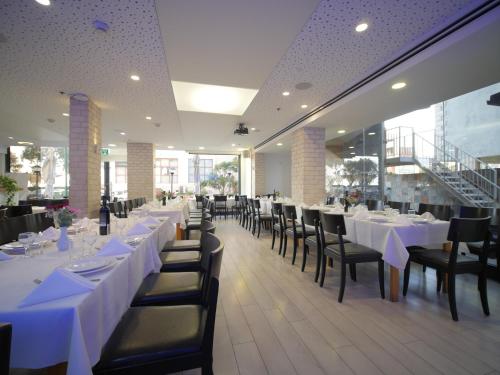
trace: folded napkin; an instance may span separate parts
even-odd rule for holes
[[[424,220],[425,219],[429,221],[435,221],[436,219],[433,214],[429,212],[426,212],[421,215],[421,216]]]
[[[152,232],[152,230],[143,224],[141,223],[136,223],[127,233],[127,235],[141,235],[148,234]]]
[[[159,225],[160,223],[160,221],[155,218],[149,216],[141,223],[148,225]]]
[[[83,277],[77,274],[61,268],[56,268],[52,273],[25,298],[21,302],[18,307],[24,307],[63,298],[74,295],[85,293],[95,289],[95,284]]]
[[[399,215],[395,217],[394,222],[401,225],[412,226],[410,225],[415,225],[408,217],[401,215]]]
[[[56,240],[59,238],[59,230],[56,229],[52,226],[43,231],[41,236],[43,240],[49,240],[47,241]]]
[[[100,250],[97,255],[102,256],[113,256],[130,253],[134,251],[133,247],[125,243],[116,237],[112,237]]]
[[[3,261],[12,259],[13,257],[1,251],[0,252],[0,261]]]

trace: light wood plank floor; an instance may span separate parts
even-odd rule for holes
[[[418,265],[413,268],[408,296],[396,304],[380,298],[376,267],[371,265],[358,265],[357,283],[348,279],[343,304],[337,302],[339,281],[338,270],[329,268],[324,288],[320,288],[314,281],[315,255],[310,256],[304,273],[300,272],[301,248],[295,265],[291,266],[291,243],[285,260],[270,248],[271,235],[263,231],[259,240],[232,220],[217,220],[217,233],[225,243],[214,347],[214,371],[216,375],[307,374],[500,374],[500,284],[488,280],[491,317],[485,317],[482,312],[475,278],[471,276],[459,276],[457,282],[457,302],[460,322],[453,322],[449,313],[447,296],[435,292],[435,274],[431,269],[424,273]],[[199,369],[182,374],[200,374]],[[388,291],[388,269],[386,269],[386,290]]]
[[[258,240],[233,220],[217,220],[217,233],[225,242],[214,350],[214,372],[218,375],[243,374],[500,374],[500,285],[493,280],[488,282],[491,317],[485,317],[482,312],[475,277],[466,275],[457,278],[457,300],[460,322],[453,322],[449,313],[447,296],[435,292],[436,279],[432,269],[424,273],[418,265],[413,268],[408,296],[396,304],[380,298],[375,265],[358,266],[357,283],[348,279],[343,304],[337,302],[339,279],[337,269],[328,268],[324,289],[314,283],[314,255],[308,258],[306,272],[300,273],[301,248],[295,266],[291,266],[291,243],[285,260],[270,248],[271,236],[265,231]],[[386,288],[388,291],[388,270],[386,270]],[[197,374],[198,370],[184,373]]]

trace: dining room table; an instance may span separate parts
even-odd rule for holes
[[[99,237],[97,223],[91,220],[87,227],[70,235],[72,245],[69,251],[59,251],[54,241],[46,241],[37,251],[37,255],[27,256],[20,253],[8,254],[7,247],[2,251],[4,260],[0,261],[0,322],[10,322],[13,328],[12,339],[11,364],[12,368],[38,369],[47,368],[49,373],[66,373],[72,375],[92,374],[92,366],[99,361],[101,350],[130,304],[145,277],[152,272],[159,272],[162,265],[159,254],[166,242],[173,240],[175,233],[169,218],[133,217],[125,219],[113,219],[110,225],[115,234]],[[93,236],[97,237],[95,245],[85,247],[85,240]]]

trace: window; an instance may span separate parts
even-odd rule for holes
[[[115,183],[118,184],[127,184],[127,162],[123,161],[116,161],[115,164]]]
[[[174,172],[173,181],[174,185],[178,183],[178,172],[179,174],[178,165],[178,159],[174,158],[156,158],[155,161],[155,183],[158,187],[158,185],[166,184],[170,184],[170,172],[172,171]]]
[[[211,159],[200,159],[199,161],[200,177],[200,182],[208,179],[209,175],[213,172],[213,160]],[[195,182],[194,177],[194,159],[189,159],[188,164],[188,175],[189,179],[188,181],[189,183],[193,183]]]

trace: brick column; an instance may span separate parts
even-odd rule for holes
[[[293,141],[291,153],[292,163],[291,173],[292,191],[292,199],[297,202],[309,204],[316,204],[324,200],[325,194],[325,128],[305,127],[298,130],[293,133]]]
[[[265,159],[264,154],[252,151],[252,190],[253,196],[265,194]]]
[[[80,217],[97,217],[100,206],[101,188],[101,111],[92,100],[85,101],[81,101],[71,98],[70,103],[69,162],[70,187],[69,192],[70,205],[81,210]]]
[[[150,143],[127,143],[127,175],[128,197],[130,199],[144,197],[148,200],[152,200],[154,197],[154,158],[155,152],[154,145]]]

